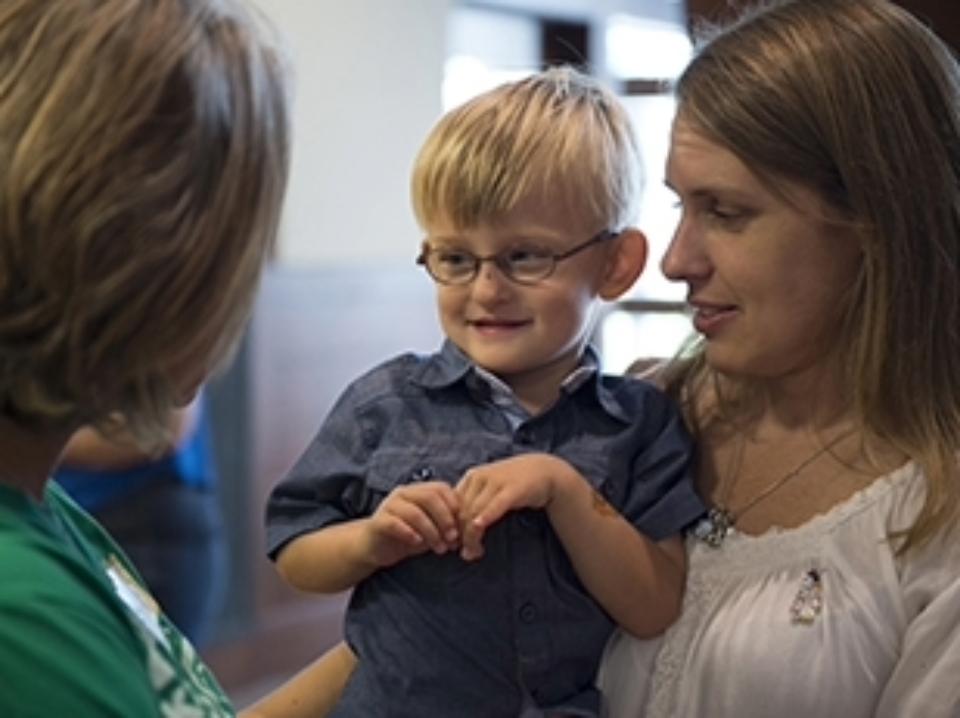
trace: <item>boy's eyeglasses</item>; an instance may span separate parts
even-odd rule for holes
[[[564,252],[555,254],[541,247],[533,246],[516,246],[494,255],[481,257],[463,249],[425,247],[415,262],[422,265],[434,280],[444,285],[466,285],[475,279],[483,262],[492,261],[506,277],[520,284],[533,284],[549,277],[554,271],[557,263],[604,241],[616,237],[620,233],[610,230],[604,230],[592,238]]]

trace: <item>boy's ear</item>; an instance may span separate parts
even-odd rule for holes
[[[638,229],[629,226],[621,232],[612,242],[604,278],[599,291],[600,297],[607,301],[615,300],[629,290],[636,282],[644,269],[648,255],[648,244],[646,236]]]

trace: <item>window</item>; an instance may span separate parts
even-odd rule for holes
[[[519,79],[537,70],[540,66],[540,30],[538,21],[533,15],[470,7],[458,7],[451,12],[448,30],[449,51],[444,71],[443,110],[447,111],[474,96],[505,82]]]
[[[691,46],[685,27],[679,21],[674,24],[617,14],[609,17],[606,26],[607,67],[621,86],[622,99],[635,124],[644,168],[645,183],[639,224],[650,242],[650,252],[646,269],[634,288],[605,314],[598,330],[598,342],[605,370],[621,372],[638,358],[660,358],[672,356],[691,332],[690,322],[684,311],[684,287],[667,281],[660,272],[659,265],[678,219],[673,194],[664,186],[663,179],[670,125],[676,107],[669,87],[690,58]]]

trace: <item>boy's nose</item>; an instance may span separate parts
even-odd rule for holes
[[[513,282],[509,279],[496,263],[490,260],[481,262],[476,276],[471,284],[471,291],[477,299],[501,298],[509,294]]]

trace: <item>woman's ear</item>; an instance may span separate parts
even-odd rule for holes
[[[608,256],[604,279],[599,290],[599,296],[606,301],[611,301],[620,297],[634,285],[643,271],[648,257],[648,244],[646,236],[637,228],[627,227],[614,239]]]

